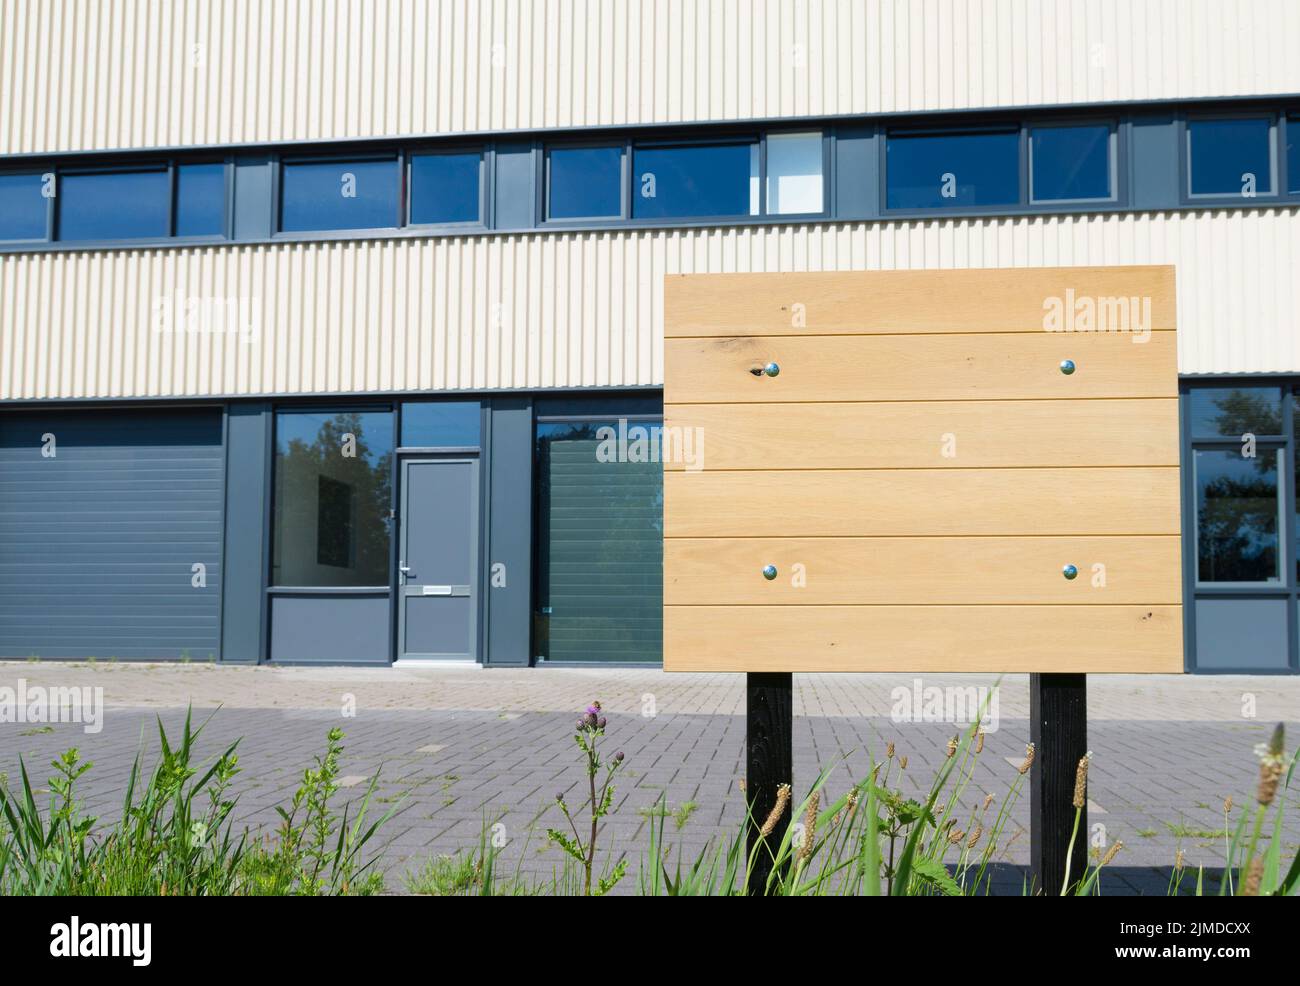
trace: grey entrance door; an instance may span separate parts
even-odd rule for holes
[[[399,599],[398,656],[402,658],[477,660],[478,464],[476,457],[403,459],[398,584]]]

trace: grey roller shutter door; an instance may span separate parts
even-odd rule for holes
[[[0,657],[207,660],[219,654],[223,483],[222,413],[212,409],[117,410],[0,413]],[[197,580],[194,565],[205,567]]]

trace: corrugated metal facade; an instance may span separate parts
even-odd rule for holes
[[[325,393],[418,390],[653,385],[662,383],[663,277],[678,272],[774,271],[1141,264],[1177,265],[1180,369],[1184,374],[1300,371],[1300,278],[1300,215],[1290,210],[1015,218],[1011,219],[496,236],[0,256],[0,295],[6,299],[0,347],[0,399]]]
[[[0,0],[0,153],[568,126],[1300,92],[1300,5],[1290,0],[917,0],[893,3],[708,0],[204,0]],[[459,237],[0,256],[0,395],[2,399],[170,396],[651,385],[662,382],[662,280],[674,272],[1172,263],[1179,267],[1180,368],[1184,373],[1300,371],[1298,216],[1289,210],[1185,213]],[[193,301],[201,311],[182,328],[175,313]]]
[[[0,118],[0,153],[638,123],[1300,92],[1299,5],[1292,0],[764,0],[156,0],[0,0],[0,88],[7,110]]]

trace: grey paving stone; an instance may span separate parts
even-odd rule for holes
[[[312,677],[279,672],[258,677],[260,700],[269,687],[280,705],[196,710],[199,755],[209,760],[238,739],[241,773],[234,782],[238,822],[271,832],[278,822],[274,806],[286,803],[335,725],[346,731],[340,773],[357,781],[337,794],[341,803],[358,801],[378,770],[377,811],[405,796],[401,813],[384,834],[391,887],[401,890],[403,873],[435,855],[473,851],[486,822],[501,819],[509,838],[502,865],[534,879],[547,879],[562,863],[557,849],[545,847],[545,828],[563,825],[553,794],[581,801],[587,781],[571,737],[575,708],[550,708],[576,694],[627,695],[624,712],[611,700],[608,750],[624,749],[628,769],[617,779],[618,809],[600,835],[612,853],[626,855],[632,872],[623,889],[632,890],[648,842],[649,808],[666,799],[665,838],[687,861],[736,834],[744,811],[737,782],[744,769],[744,724],[736,676],[666,676],[651,672],[533,670],[517,680],[479,671],[476,683],[457,684],[455,700],[437,699],[426,709],[366,705],[356,718],[342,718],[336,708],[310,707]],[[1300,693],[1289,681],[1241,678],[1212,687],[1186,678],[1144,683],[1138,695],[1116,686],[1090,723],[1091,797],[1107,811],[1090,819],[1125,846],[1102,888],[1104,892],[1165,894],[1169,865],[1180,848],[1191,866],[1221,867],[1222,799],[1235,797],[1232,825],[1253,795],[1257,766],[1251,747],[1267,738],[1272,720],[1235,720],[1240,690],[1293,698]],[[800,796],[825,764],[836,762],[826,793],[831,798],[870,769],[868,750],[879,758],[890,740],[909,761],[908,770],[890,776],[909,796],[922,797],[955,727],[941,723],[895,723],[888,718],[888,693],[897,676],[796,676],[795,784]],[[185,718],[184,707],[155,705],[142,674],[116,690],[101,733],[89,735],[70,723],[39,732],[14,724],[0,724],[0,772],[14,780],[20,755],[41,785],[55,755],[73,745],[96,766],[79,781],[82,799],[104,823],[116,817],[131,760],[139,754],[147,770],[156,762],[158,719],[174,738]],[[990,792],[1000,808],[1029,736],[1022,702],[1007,699],[996,732],[988,734],[977,777],[961,801],[966,812]],[[1020,894],[1028,851],[1027,824],[1028,790],[1012,808],[1007,853],[989,877],[992,892]],[[1272,704],[1289,712],[1290,747],[1300,738],[1300,701]],[[657,716],[640,716],[640,695],[653,688],[659,696]],[[1290,810],[1285,833],[1290,848],[1300,842],[1300,811]],[[688,801],[696,806],[680,830],[670,813]],[[227,669],[210,670],[202,687],[218,690]],[[0,668],[0,684],[19,674],[28,669]],[[160,674],[172,690],[180,687],[171,668]],[[498,710],[507,707],[521,717],[503,720]],[[1188,700],[1184,685],[1204,701]],[[694,692],[678,687],[687,678]]]

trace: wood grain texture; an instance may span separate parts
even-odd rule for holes
[[[1111,400],[722,404],[670,405],[665,410],[666,429],[694,429],[696,459],[689,463],[680,457],[665,463],[665,470],[767,469],[778,463],[782,469],[915,468],[1178,465],[1179,459],[1177,399]]]
[[[1109,535],[1177,535],[1179,531],[1179,472],[1174,466],[1106,469],[1065,469],[873,470],[665,473],[665,537],[924,536]]]
[[[802,672],[891,671],[934,673],[974,671],[1111,673],[1120,672],[1177,673],[1183,671],[1181,606],[784,606],[665,606],[664,615],[665,669],[672,671],[771,671],[794,668]]]
[[[665,435],[693,454],[664,460],[664,654],[669,671],[1176,672],[1183,670],[1180,460],[1174,270],[1130,267],[678,276],[666,279]],[[771,361],[781,366],[775,377],[753,372]],[[1063,578],[1065,564],[1078,566],[1078,579]],[[761,572],[770,563],[779,573],[769,582]]]
[[[1176,340],[1173,332],[1152,332],[1143,343],[1137,335],[1038,332],[1033,334],[894,336],[801,336],[694,338],[667,339],[665,343],[665,404],[878,401],[943,401],[985,399],[1143,398],[1177,396]],[[752,371],[774,361],[780,365],[780,376],[755,375]],[[1061,360],[1074,360],[1077,371],[1068,376],[1060,372]]]
[[[1175,324],[1175,278],[1172,266],[1132,266],[1128,267],[1036,268],[793,273],[783,274],[749,273],[668,276],[665,282],[665,337],[745,335],[819,334],[1041,332],[1055,297],[1081,315],[1087,311],[1088,299],[1129,299],[1138,299],[1140,315],[1150,308],[1150,329],[1171,330]],[[1104,301],[1105,319],[1122,314]]]
[[[937,604],[1045,604],[1068,605],[1127,604],[1181,605],[1179,569],[1180,546],[1178,537],[1006,538],[939,537],[901,538],[669,538],[664,544],[664,605],[903,605],[922,600]],[[1080,574],[1072,581],[1061,574],[1066,564],[1074,564]],[[761,573],[765,565],[775,565],[779,575],[769,582]]]

